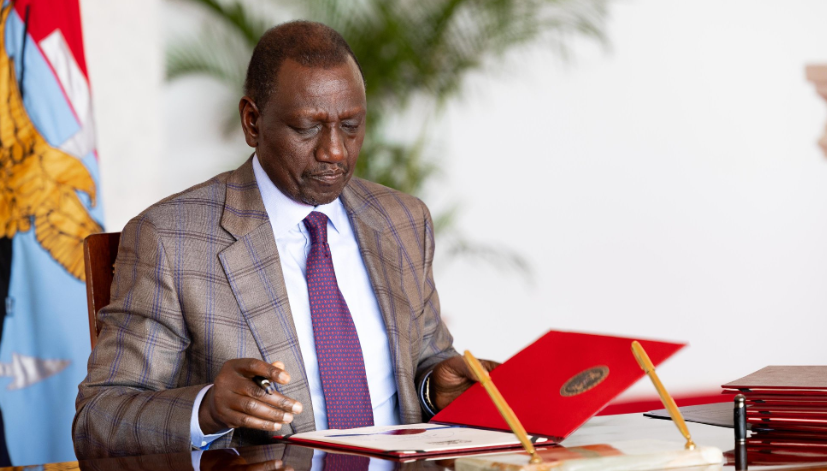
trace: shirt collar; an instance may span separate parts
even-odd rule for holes
[[[298,226],[302,229],[302,221],[313,211],[323,212],[328,217],[333,228],[338,233],[342,231],[348,223],[346,211],[339,196],[333,202],[323,205],[313,206],[298,202],[285,195],[271,180],[262,167],[256,154],[253,158],[253,170],[260,193],[276,239],[280,238]]]

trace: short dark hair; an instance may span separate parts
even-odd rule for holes
[[[285,59],[291,59],[306,67],[315,67],[328,68],[340,65],[346,62],[348,57],[352,57],[358,67],[364,83],[364,75],[357,58],[343,37],[335,30],[321,23],[306,21],[294,21],[278,25],[265,32],[254,49],[247,71],[244,87],[244,93],[252,98],[260,110],[264,108],[276,84],[276,78],[281,65]]]

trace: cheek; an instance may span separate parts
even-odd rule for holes
[[[352,139],[347,141],[348,159],[349,163],[353,166],[358,156],[362,146],[364,138],[364,133]]]
[[[303,157],[306,153],[305,146],[300,143],[293,142],[289,139],[279,138],[279,136],[273,136],[268,140],[266,149],[268,154],[273,159],[275,166],[279,167],[281,173],[299,177],[304,170]]]

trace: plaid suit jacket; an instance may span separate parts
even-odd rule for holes
[[[98,313],[102,331],[88,362],[88,375],[80,385],[73,428],[74,447],[79,458],[190,451],[190,421],[195,395],[213,380],[226,360],[247,357],[284,362],[293,380],[279,391],[307,405],[312,405],[274,237],[253,173],[251,159],[239,168],[158,202],[130,221],[122,232],[111,292],[111,303]],[[426,206],[417,198],[353,177],[340,196],[352,223],[387,329],[403,424],[421,422],[423,417],[415,385],[437,362],[456,354],[449,331],[440,318],[439,302],[432,275],[434,244],[432,220]],[[213,448],[271,442],[270,433],[240,428],[215,442]],[[288,434],[315,430],[312,406],[308,407],[281,431]]]

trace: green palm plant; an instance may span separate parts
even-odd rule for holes
[[[415,99],[431,109],[434,116],[438,115],[446,103],[460,94],[464,77],[519,46],[542,40],[555,52],[566,56],[566,39],[576,34],[602,41],[607,0],[275,0],[253,3],[242,0],[177,0],[199,6],[209,13],[200,35],[186,40],[176,39],[167,49],[167,78],[171,80],[194,74],[210,76],[237,91],[241,91],[248,60],[259,37],[273,24],[299,17],[328,24],[342,34],[360,60],[365,78],[367,99],[370,111],[365,140],[356,169],[356,175],[421,197],[425,184],[439,175],[435,160],[427,158],[431,134],[425,126],[415,133],[417,137],[412,143],[389,138],[389,121],[407,110]],[[456,206],[435,216],[435,225],[443,246],[453,255],[469,255],[512,267],[528,274],[528,264],[517,254],[472,241],[462,236],[455,223]],[[237,103],[227,104],[227,129],[237,129]]]

